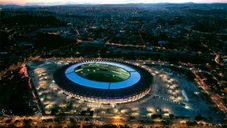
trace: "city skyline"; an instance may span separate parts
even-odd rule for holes
[[[20,5],[35,4],[53,5],[66,4],[118,4],[135,3],[185,3],[189,2],[198,3],[227,3],[227,0],[108,0],[110,1],[100,0],[93,1],[87,0],[66,0],[62,1],[58,0],[0,0],[0,4],[16,4]]]
[[[202,127],[212,128],[226,126],[227,113],[227,71],[227,1],[201,0],[190,1],[186,0],[106,0],[96,0],[92,2],[87,0],[0,0],[1,23],[0,32],[0,128],[9,127],[68,127],[78,128],[82,127],[109,128],[126,128],[161,127],[197,128]]]

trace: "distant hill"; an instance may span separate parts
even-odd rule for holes
[[[10,4],[0,4],[0,8],[25,8],[30,7],[28,8],[35,7],[42,7],[42,6],[46,7],[50,6],[52,7],[57,6],[74,7],[72,6],[88,7],[92,7],[90,6],[97,7],[141,7],[145,8],[156,7],[172,7],[189,6],[206,7],[214,7],[216,6],[227,7],[227,3],[195,3],[190,2],[186,3],[147,3],[149,4],[141,3],[137,3],[119,4],[80,4],[72,3],[66,4],[56,3],[52,4],[40,3],[27,3],[26,5],[20,6],[22,5]]]

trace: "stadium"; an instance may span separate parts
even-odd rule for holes
[[[151,91],[152,81],[152,76],[149,71],[142,67],[133,63],[125,62],[114,61],[100,60],[85,60],[74,63],[71,63],[63,66],[56,70],[53,76],[55,82],[61,90],[63,90],[64,94],[82,100],[91,102],[111,104],[124,103],[135,101],[143,97]]]

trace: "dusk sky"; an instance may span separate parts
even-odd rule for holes
[[[216,2],[227,3],[227,0],[0,0],[0,4],[18,4],[22,5],[29,4],[73,4],[82,4],[86,3],[93,4],[113,4],[130,3],[164,3],[162,2],[177,3],[191,2],[200,3],[211,3]]]

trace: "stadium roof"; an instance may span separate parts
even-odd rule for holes
[[[81,85],[76,82],[74,82],[68,78],[68,77],[64,74],[69,72],[67,70],[70,66],[73,70],[73,67],[75,67],[75,63],[61,67],[56,71],[55,71],[54,75],[54,79],[57,85],[64,90],[73,94],[79,95],[87,97],[96,97],[104,99],[107,98],[121,98],[128,97],[139,94],[140,93],[148,89],[150,89],[152,82],[152,75],[146,70],[142,68],[132,64],[124,63],[120,63],[122,64],[123,64],[130,68],[134,70],[140,74],[140,78],[139,81],[132,85],[124,88],[112,88],[106,89],[98,88],[94,88],[87,86]],[[84,62],[78,62],[80,63],[76,63],[77,64],[82,63]],[[121,64],[119,63],[117,63],[117,64]]]
[[[83,86],[94,88],[103,89],[116,89],[125,88],[131,86],[135,84],[139,81],[141,77],[139,73],[134,69],[126,65],[113,62],[107,62],[103,61],[99,62],[99,61],[97,62],[88,62],[78,63],[69,67],[65,72],[66,77],[73,82]],[[101,82],[87,79],[82,77],[75,72],[75,69],[84,64],[103,64],[116,66],[122,68],[128,72],[130,73],[130,77],[127,79],[123,81],[117,82]]]

